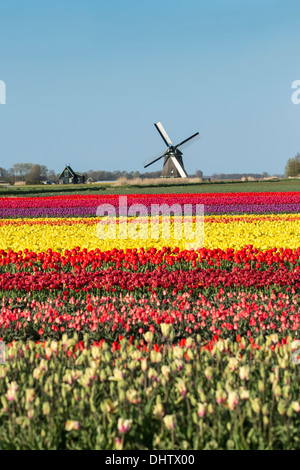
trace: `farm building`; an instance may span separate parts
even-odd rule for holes
[[[85,183],[85,175],[76,172],[72,170],[72,168],[68,165],[67,165],[59,177],[59,184],[81,184]]]

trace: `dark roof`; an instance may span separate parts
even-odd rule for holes
[[[74,176],[76,175],[79,176],[84,176],[83,174],[76,172],[73,171],[71,167],[67,165],[61,173],[59,177],[59,178],[63,177],[63,174],[66,169],[68,169],[70,173]]]

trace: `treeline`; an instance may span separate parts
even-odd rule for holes
[[[60,174],[51,169],[50,170],[44,165],[28,163],[17,163],[7,170],[0,167],[0,180],[1,182],[13,184],[19,182],[24,181],[28,184],[38,184],[48,180],[54,183],[58,181]],[[93,182],[110,181],[115,181],[123,177],[127,179],[144,178],[159,178],[162,170],[153,172],[124,171],[89,170],[83,173],[86,178],[86,182],[90,177]],[[229,174],[219,173],[215,173],[208,177],[204,177],[202,170],[197,170],[194,174],[188,176],[192,178],[195,177],[213,180],[239,180],[244,177],[247,178],[260,179],[270,176],[266,171],[261,174],[255,173],[233,173]],[[294,172],[300,171],[300,155],[297,160],[290,165],[296,167]],[[72,169],[76,172],[76,167]]]
[[[49,179],[54,181],[58,178],[54,170],[48,170],[46,166],[37,164],[27,163],[18,163],[13,165],[10,169],[6,170],[6,169],[0,167],[0,178],[1,182],[9,183],[13,184],[17,182],[24,181],[29,184],[37,184],[41,182]]]
[[[269,177],[269,175],[266,171],[261,174],[251,173],[237,173],[227,174],[221,173],[219,174],[215,173],[211,175],[210,179],[213,180],[229,180],[240,179],[244,177],[247,178],[261,179],[262,178]]]
[[[145,178],[159,178],[161,174],[161,170],[153,172],[144,172],[142,173],[138,171],[133,171],[129,172],[125,171],[105,171],[97,170],[99,171],[90,170],[84,173],[87,177],[87,178],[91,177],[95,181],[115,181],[124,176],[126,179]],[[198,177],[203,178],[203,171],[197,170],[195,174],[189,176],[194,177]]]
[[[138,171],[133,171],[129,172],[125,171],[112,171],[94,170],[90,170],[84,173],[87,178],[91,178],[95,181],[115,181],[122,177],[129,179],[133,179],[138,177],[157,178],[161,175],[161,171],[154,172],[150,173],[141,173]]]
[[[17,163],[7,170],[0,167],[0,180],[1,182],[13,184],[19,182],[24,181],[28,184],[37,184],[49,180],[56,183],[61,173],[55,173],[54,170],[50,170],[44,165],[28,163]],[[123,171],[89,170],[83,173],[86,178],[86,182],[90,177],[94,182],[103,181],[115,181],[122,177],[129,179],[140,178],[159,178],[161,174],[161,171],[149,172],[130,171],[132,172]],[[203,175],[202,171],[197,170],[195,174],[190,176],[202,177]],[[76,172],[76,167],[72,169]]]

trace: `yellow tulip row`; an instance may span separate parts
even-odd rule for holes
[[[183,225],[180,220],[173,220],[169,228],[167,220],[160,221],[160,229],[149,220],[127,220],[127,227],[112,221],[108,224],[99,225],[100,219],[15,219],[3,222],[0,227],[0,249],[18,251],[26,248],[32,251],[45,251],[48,247],[59,252],[78,246],[90,250],[98,248],[104,251],[114,248],[144,248],[168,246],[183,249],[205,247],[210,249],[215,248],[232,248],[238,250],[249,244],[263,251],[275,246],[294,249],[300,247],[300,217],[296,215],[282,215],[205,216],[203,224],[191,220]]]

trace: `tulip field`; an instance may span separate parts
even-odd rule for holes
[[[114,210],[115,218],[109,219],[108,228],[120,229],[119,195],[75,195],[0,198],[0,342],[5,348],[0,351],[0,449],[198,450],[203,449],[300,450],[300,339],[299,335],[300,307],[300,192],[258,192],[254,193],[127,194],[126,206],[140,205],[146,209],[138,221],[126,216],[128,237],[99,238],[99,206],[106,204]],[[195,207],[204,205],[204,242],[176,236],[175,226],[181,217],[171,217],[170,237],[166,238],[162,229],[157,238],[151,238],[148,225],[152,204],[188,208],[186,222],[193,231],[196,226]],[[162,213],[158,219],[161,228],[167,215]]]

